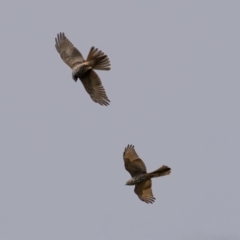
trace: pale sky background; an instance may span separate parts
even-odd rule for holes
[[[1,41],[0,48],[0,107],[1,113],[0,136],[0,240],[143,240],[233,240],[240,239],[240,38],[240,1],[62,1],[0,1],[0,14]],[[61,59],[55,48],[55,36],[62,31],[82,53],[85,58],[91,46],[99,48],[110,57],[112,68],[110,72],[98,71],[111,103],[108,107],[100,106],[92,101],[80,82],[75,83],[71,76],[71,70]],[[122,153],[127,144],[134,144],[138,154],[144,160],[150,172],[165,164],[172,168],[171,176],[153,179],[153,191],[156,201],[152,206],[140,201],[133,191],[134,186],[124,186],[130,175],[124,168]]]

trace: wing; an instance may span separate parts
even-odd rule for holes
[[[134,192],[138,195],[139,199],[147,203],[151,203],[152,204],[155,200],[155,199],[152,192],[151,186],[152,184],[151,180],[151,179],[144,182],[142,182],[136,185],[135,186]]]
[[[104,88],[99,77],[94,70],[89,70],[85,75],[80,78],[81,81],[86,90],[89,94],[93,101],[100,104],[101,105],[105,105],[105,106],[109,105],[110,100],[109,100],[107,96]]]
[[[123,152],[123,156],[125,167],[125,168],[130,174],[133,178],[136,175],[143,173],[146,173],[147,171],[146,167],[144,163],[139,157],[136,152],[133,145],[128,145],[125,149],[124,154]]]
[[[79,64],[85,61],[85,60],[82,55],[77,48],[75,48],[73,44],[68,40],[64,33],[59,33],[55,39],[56,44],[55,45],[56,49],[59,53],[63,61],[71,68],[72,68],[78,64]]]

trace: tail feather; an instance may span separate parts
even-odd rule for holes
[[[149,173],[153,178],[155,177],[159,177],[169,175],[171,172],[171,168],[170,168],[167,166],[163,165],[163,166],[156,170],[150,173]]]
[[[86,61],[91,65],[93,69],[100,70],[110,70],[110,61],[107,55],[102,52],[103,51],[96,49],[98,48],[92,47],[90,50]]]

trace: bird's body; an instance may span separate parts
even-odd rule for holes
[[[64,33],[59,33],[55,39],[56,43],[55,45],[56,49],[59,53],[62,59],[72,70],[72,79],[76,82],[79,78],[86,90],[89,94],[93,101],[98,103],[101,105],[109,105],[110,101],[107,96],[104,88],[98,75],[94,70],[110,70],[110,61],[108,57],[100,50],[94,47],[90,49],[87,59],[85,60],[80,52],[67,38]]]
[[[77,81],[78,77],[80,79],[84,77],[84,74],[85,76],[88,72],[88,71],[92,69],[92,67],[87,64],[89,63],[84,63],[86,62],[82,63],[76,66],[72,69],[72,77],[74,81]]]
[[[138,195],[139,199],[147,203],[153,203],[155,200],[151,189],[152,183],[151,178],[161,177],[162,176],[168,175],[172,172],[170,167],[164,165],[158,169],[152,172],[148,173],[146,167],[144,163],[139,157],[136,152],[133,145],[128,145],[125,149],[123,156],[125,167],[132,177],[129,181],[127,181],[126,185],[135,185],[135,187],[134,192]]]

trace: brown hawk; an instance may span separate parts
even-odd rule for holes
[[[162,176],[168,175],[172,172],[170,167],[164,165],[155,171],[148,173],[146,167],[144,163],[139,157],[136,152],[133,145],[128,145],[125,149],[123,155],[124,162],[126,170],[129,172],[132,177],[133,178],[126,182],[126,185],[135,185],[135,189],[134,190],[140,199],[141,200],[147,203],[152,203],[156,200],[155,199],[152,192],[151,185],[152,185],[151,178],[154,178]]]
[[[83,85],[90,96],[94,102],[107,106],[110,101],[107,96],[104,88],[98,75],[93,69],[100,70],[110,70],[110,61],[107,55],[106,55],[101,51],[94,47],[90,49],[87,59],[85,60],[80,52],[67,38],[64,33],[59,33],[55,39],[56,43],[55,46],[62,59],[72,70],[72,77],[76,83],[78,78],[80,79]]]

